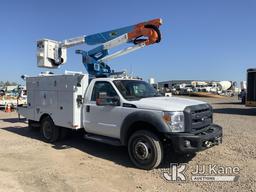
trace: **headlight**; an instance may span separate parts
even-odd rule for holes
[[[169,126],[172,132],[184,132],[185,128],[184,123],[184,113],[182,112],[164,112],[163,115],[163,119]]]

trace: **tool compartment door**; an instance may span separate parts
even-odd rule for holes
[[[39,120],[42,115],[46,113],[47,114],[52,115],[53,120],[54,118],[54,114],[56,113],[57,103],[57,92],[55,91],[37,91],[39,92],[35,92],[35,97],[39,99],[35,99],[35,118]]]

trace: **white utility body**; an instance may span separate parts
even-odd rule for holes
[[[31,120],[35,121],[39,121],[43,114],[51,114],[52,118],[53,118],[56,125],[73,129],[77,129],[82,128],[82,118],[81,114],[82,104],[78,102],[79,98],[82,98],[85,91],[88,85],[88,74],[74,74],[54,75],[48,74],[50,75],[43,75],[35,77],[29,77],[26,79],[26,83],[28,95],[27,100],[27,106],[19,109],[19,113]]]

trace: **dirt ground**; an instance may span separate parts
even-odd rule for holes
[[[47,143],[42,140],[39,132],[32,132],[28,130],[27,125],[24,121],[18,121],[16,112],[8,113],[0,112],[0,192],[15,191],[15,192],[30,191],[45,191],[132,191],[224,191],[256,191],[256,108],[249,108],[242,105],[238,104],[236,98],[224,99],[212,99],[200,98],[209,102],[214,106],[214,121],[223,127],[224,131],[223,143],[220,145],[199,153],[194,158],[174,158],[171,153],[161,167],[155,170],[147,171],[136,169],[132,164],[129,159],[126,148],[120,147],[115,147],[91,141],[84,140],[80,134],[73,134],[69,139],[52,144]],[[187,162],[189,167],[187,171],[189,177],[196,165],[205,165],[214,164],[226,166],[238,166],[240,170],[238,182],[194,182],[190,180],[186,182],[168,182],[163,179],[163,169],[168,170],[169,163],[175,162]]]

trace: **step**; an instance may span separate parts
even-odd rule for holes
[[[111,145],[117,146],[121,146],[121,143],[119,139],[117,139],[109,137],[99,135],[93,134],[85,134],[84,137],[86,139],[100,142],[105,143]]]

